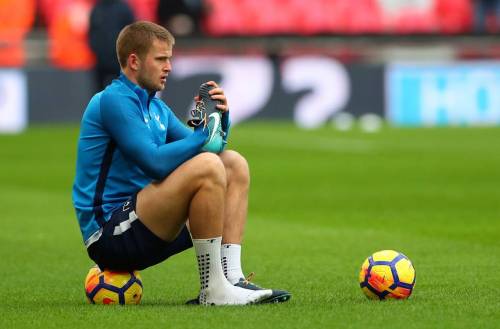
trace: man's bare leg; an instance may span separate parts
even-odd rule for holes
[[[224,165],[226,173],[227,188],[225,204],[223,236],[223,243],[228,244],[240,244],[242,243],[245,226],[247,220],[248,202],[248,197],[250,181],[250,177],[248,164],[244,157],[235,151],[229,150],[221,153],[220,157]]]
[[[137,197],[137,214],[143,224],[159,237],[166,241],[173,241],[184,225],[188,217],[190,218],[190,227],[193,238],[198,239],[221,236],[222,232],[222,224],[223,210],[226,188],[226,179],[221,161],[214,154],[203,153],[185,163],[179,167],[163,181],[151,184],[140,191]]]
[[[226,201],[226,206],[224,216],[223,241],[221,251],[221,261],[225,276],[231,284],[235,284],[245,277],[241,265],[241,246],[247,217],[248,201],[248,197],[250,178],[248,164],[244,157],[234,151],[225,151],[219,155],[225,167],[227,184]]]
[[[247,218],[248,202],[248,196],[250,181],[250,175],[247,161],[238,153],[234,151],[225,151],[219,155],[225,167],[227,184],[226,201],[226,206],[224,214],[223,243],[221,247],[221,262],[225,276],[230,283],[236,286],[252,290],[258,290],[262,288],[246,280],[241,267],[241,246],[245,226]],[[287,291],[283,290],[272,290],[272,295],[261,302],[266,303],[273,303],[286,302],[291,298],[291,294]]]
[[[162,182],[150,184],[138,193],[136,211],[140,221],[155,234],[166,241],[173,241],[189,217],[193,243],[197,254],[200,276],[200,304],[247,304],[257,302],[271,295],[272,291],[268,290],[260,291],[252,291],[233,286],[225,278],[219,261],[220,255],[227,182],[226,177],[226,171],[221,160],[217,155],[209,153],[202,153],[181,165]]]

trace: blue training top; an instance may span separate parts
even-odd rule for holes
[[[182,124],[169,107],[153,93],[149,93],[132,82],[122,73],[119,78],[114,80],[105,90],[96,94],[90,101],[83,115],[79,138],[75,181],[74,181],[72,197],[83,238],[87,247],[100,236],[101,228],[110,217],[113,211],[129,198],[154,180],[162,180],[183,163],[198,154],[208,136],[208,129],[197,129],[193,131]],[[227,113],[223,120],[226,132],[230,126]]]

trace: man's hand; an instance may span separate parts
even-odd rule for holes
[[[212,113],[216,112],[220,114],[228,111],[227,99],[222,88],[221,88],[213,81],[209,81],[200,86],[198,95],[194,97],[194,100],[196,105],[195,109],[191,111],[187,122],[189,126],[194,127],[198,126],[202,124],[206,126],[208,118]]]
[[[222,112],[225,112],[229,110],[228,106],[228,102],[223,90],[223,89],[218,86],[216,82],[210,81],[201,85],[199,95],[195,97],[195,101],[203,101],[207,107],[207,110],[211,112],[211,109],[208,107],[212,105],[209,103],[214,103],[216,109]]]
[[[222,88],[220,88],[214,81],[210,81],[201,85],[199,89],[199,94],[193,98],[196,104],[195,109],[191,111],[187,124],[196,129],[207,129],[209,137],[201,149],[204,151],[218,153],[222,152],[227,142],[227,132],[229,123],[227,99]]]

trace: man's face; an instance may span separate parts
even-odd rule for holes
[[[137,83],[143,88],[151,92],[160,91],[165,89],[166,79],[171,69],[172,46],[171,48],[166,41],[155,39],[149,51],[141,62],[138,72]]]

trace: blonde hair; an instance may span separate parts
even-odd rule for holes
[[[138,21],[124,27],[119,34],[116,43],[116,52],[121,68],[126,68],[128,57],[133,53],[137,54],[142,59],[147,53],[152,45],[154,40],[156,39],[167,42],[169,46],[173,46],[175,42],[173,35],[165,28],[157,24],[146,21]]]

